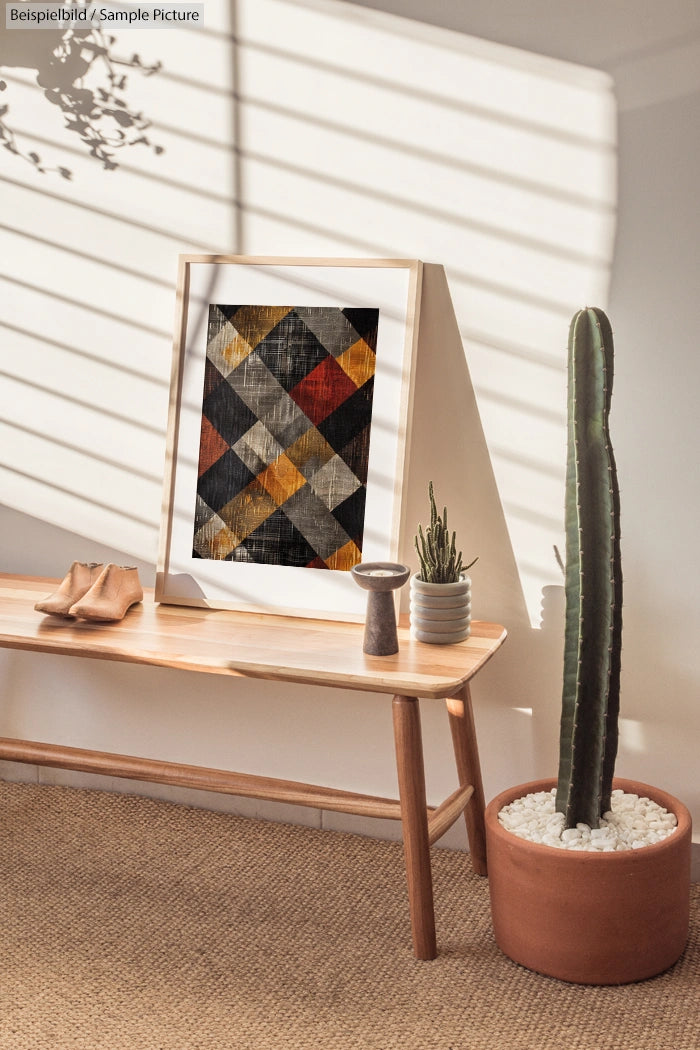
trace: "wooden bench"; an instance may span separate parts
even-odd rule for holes
[[[0,759],[188,787],[368,816],[401,820],[402,825],[414,952],[418,959],[432,959],[437,955],[430,848],[464,812],[474,871],[486,875],[484,799],[469,682],[504,642],[506,631],[499,625],[475,622],[469,640],[448,647],[413,642],[404,623],[399,628],[400,653],[386,657],[367,656],[362,651],[363,625],[320,620],[154,604],[152,591],[118,623],[101,624],[44,616],[34,610],[34,602],[56,588],[56,580],[0,574],[0,647],[157,666],[196,672],[359,690],[392,696],[399,800],[248,774],[24,740],[0,738]],[[445,700],[455,753],[458,786],[454,793],[437,807],[427,807],[419,703],[418,698]]]

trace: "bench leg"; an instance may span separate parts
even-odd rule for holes
[[[469,685],[465,684],[457,696],[446,701],[453,741],[456,763],[460,786],[473,785],[474,792],[464,812],[473,869],[479,875],[487,875],[486,841],[484,817],[485,801]]]
[[[393,716],[407,881],[414,953],[418,959],[429,960],[437,956],[431,867],[419,702],[415,697],[395,696],[393,702]]]

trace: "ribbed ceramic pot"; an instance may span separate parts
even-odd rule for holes
[[[557,786],[554,780],[532,782],[504,791],[489,803],[485,813],[489,886],[494,933],[497,944],[510,959],[536,972],[570,982],[594,985],[613,985],[639,981],[659,974],[675,963],[684,950],[689,930],[691,820],[688,809],[678,800],[660,789],[635,781],[616,779],[613,787],[651,799],[677,816],[677,828],[667,839],[641,848],[607,853],[570,851],[524,840],[502,827],[497,818],[501,809],[518,798]]]
[[[464,574],[457,583],[428,583],[420,580],[417,573],[410,580],[410,630],[412,637],[420,641],[436,644],[449,644],[465,640],[470,635],[471,613],[471,578]]]

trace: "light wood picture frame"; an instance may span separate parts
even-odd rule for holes
[[[350,568],[359,561],[396,561],[400,550],[405,462],[413,394],[413,375],[423,265],[418,260],[290,258],[187,254],[180,256],[170,396],[164,492],[155,599],[163,603],[345,620],[362,620],[367,598],[352,580]]]

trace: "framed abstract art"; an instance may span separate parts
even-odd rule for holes
[[[168,603],[355,620],[363,617],[366,598],[352,580],[350,569],[361,561],[396,560],[399,548],[404,462],[412,398],[412,375],[421,282],[421,263],[401,260],[270,258],[210,255],[180,256],[162,525],[155,600]]]

